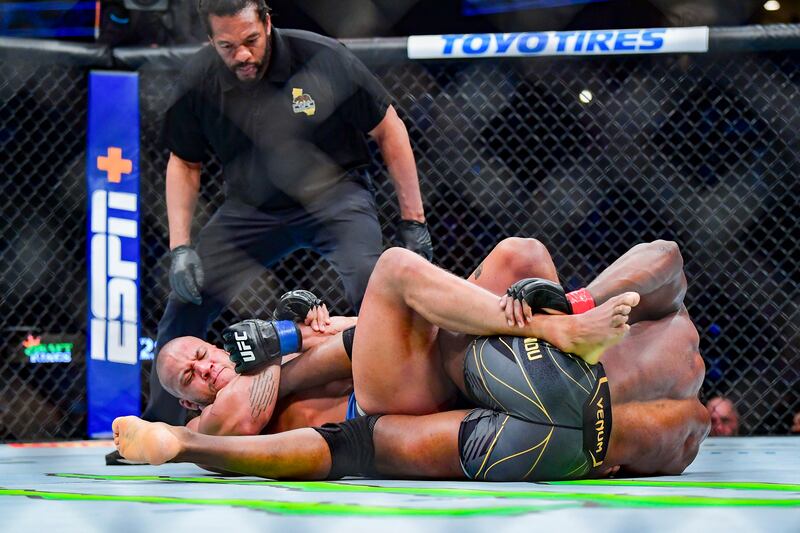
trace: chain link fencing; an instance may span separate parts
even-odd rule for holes
[[[84,363],[87,286],[85,270],[86,201],[85,180],[85,133],[87,92],[84,71],[64,66],[1,61],[0,66],[0,207],[2,214],[0,229],[0,322],[0,440],[47,438],[77,438],[85,435],[85,406]],[[48,332],[40,337],[45,342],[70,343],[73,357],[69,364],[31,364],[22,347],[28,333]]]
[[[409,128],[438,265],[466,277],[498,240],[510,236],[534,236],[550,248],[564,285],[571,290],[587,284],[606,265],[636,243],[661,238],[679,242],[690,287],[685,301],[700,333],[707,370],[702,396],[726,395],[738,405],[744,434],[786,434],[800,405],[799,313],[800,245],[799,179],[800,69],[797,52],[452,62],[402,62],[374,66]],[[4,334],[0,341],[0,441],[85,437],[84,342],[86,325],[85,180],[86,68],[62,66],[39,67],[0,61],[0,141],[4,223],[0,228],[0,311]],[[160,128],[175,70],[140,70],[141,111],[141,335],[153,338],[169,291],[164,173],[168,154],[160,145]],[[323,295],[334,313],[350,313],[339,281],[326,262],[311,251],[294,253],[253,282],[213,323],[207,339],[217,343],[224,325],[249,316],[267,316],[281,292],[302,286]],[[74,340],[70,364],[34,365],[22,354],[22,343],[32,331]],[[391,244],[399,217],[393,189],[373,146],[372,176],[387,246]],[[221,168],[214,159],[204,168],[195,231],[222,201]],[[151,364],[144,362],[142,384],[146,387]]]

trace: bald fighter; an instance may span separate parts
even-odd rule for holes
[[[351,366],[342,346],[341,331],[356,324],[356,317],[330,317],[324,304],[306,291],[293,291],[283,296],[275,316],[284,320],[263,322],[268,325],[281,324],[292,331],[294,345],[285,348],[290,355],[274,358],[255,372],[244,375],[237,374],[227,352],[199,338],[187,336],[174,339],[164,346],[157,361],[156,371],[163,388],[180,400],[181,406],[200,413],[186,424],[188,428],[202,433],[216,435],[252,435],[277,432],[345,420],[349,396],[352,391]],[[283,304],[291,299],[295,309],[287,309]],[[296,304],[298,294],[310,300]],[[300,309],[303,316],[296,315]]]
[[[116,440],[122,454],[157,464],[168,460],[197,462],[239,472],[279,478],[329,478],[358,473],[402,476],[494,480],[536,480],[602,476],[619,470],[631,474],[679,473],[691,462],[708,431],[708,414],[696,397],[705,370],[698,352],[698,336],[682,304],[686,283],[677,245],[661,241],[633,248],[565,306],[555,287],[528,280],[513,284],[508,296],[497,299],[498,287],[508,286],[508,276],[521,277],[500,245],[471,277],[487,286],[487,292],[394,249],[385,253],[371,279],[353,349],[356,394],[367,412],[375,408],[381,385],[370,380],[370,365],[358,370],[378,345],[383,346],[385,378],[397,395],[378,408],[390,412],[409,407],[423,410],[449,398],[445,374],[457,391],[481,407],[471,411],[457,410],[422,416],[366,416],[344,424],[294,431],[266,437],[221,439],[126,417],[115,422]],[[525,241],[536,265],[527,265],[528,274],[555,282],[555,267],[537,241]],[[532,313],[544,286],[549,309],[570,313],[600,304],[583,315],[548,316]],[[419,386],[412,366],[420,363],[441,375]],[[370,336],[371,325],[364,319],[383,315],[383,327]],[[608,345],[625,330],[628,317],[633,325],[625,339],[613,348]],[[552,338],[560,340],[562,350],[540,339],[547,328]],[[592,322],[606,323],[605,335],[585,328]],[[399,367],[408,374],[401,390],[394,367]],[[563,352],[568,347],[581,358]]]

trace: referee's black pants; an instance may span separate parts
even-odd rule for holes
[[[286,255],[300,248],[311,248],[326,258],[341,277],[348,303],[358,312],[371,273],[382,250],[381,230],[372,193],[358,182],[347,181],[340,184],[305,209],[280,212],[265,212],[239,202],[228,201],[222,205],[200,232],[196,245],[205,274],[201,306],[181,302],[172,292],[158,327],[158,349],[174,338],[193,335],[204,340],[209,326],[238,293],[266,268],[271,267]],[[154,365],[150,377],[150,395],[148,405],[142,416],[145,420],[166,422],[175,425],[184,425],[186,413],[173,396],[163,390],[157,378]]]

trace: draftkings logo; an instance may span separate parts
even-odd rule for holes
[[[51,364],[56,363],[71,363],[74,343],[65,342],[53,343],[42,343],[41,337],[35,337],[30,333],[23,341],[22,346],[25,354],[28,358],[30,363],[37,364],[47,363]]]

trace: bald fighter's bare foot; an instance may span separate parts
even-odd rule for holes
[[[112,424],[115,445],[122,456],[127,459],[134,461],[144,462],[154,465],[160,465],[176,457],[181,450],[181,442],[177,432],[183,428],[176,428],[160,422],[154,423],[148,422],[134,416],[117,417]]]
[[[620,341],[629,329],[628,321],[632,308],[639,304],[640,298],[639,294],[635,292],[627,292],[609,299],[601,305],[585,313],[564,317],[572,320],[566,336],[557,346],[561,349],[580,357],[590,364],[596,364],[603,353],[609,348]]]

